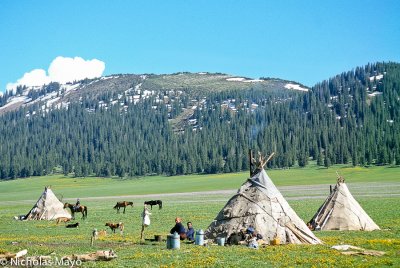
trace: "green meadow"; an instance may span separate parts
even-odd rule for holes
[[[382,230],[370,232],[315,232],[316,236],[323,240],[325,244],[316,246],[300,245],[291,245],[269,246],[256,250],[240,246],[228,246],[224,247],[213,245],[205,247],[182,243],[180,250],[166,250],[166,242],[153,242],[154,235],[162,235],[164,239],[174,224],[174,218],[180,216],[185,221],[192,221],[195,229],[206,229],[231,196],[248,177],[248,172],[228,174],[179,176],[174,177],[152,176],[141,178],[120,179],[116,178],[74,178],[57,175],[0,182],[0,226],[0,252],[16,252],[27,248],[29,256],[49,255],[53,258],[60,258],[65,255],[90,253],[99,250],[113,249],[119,257],[109,262],[84,262],[81,267],[242,267],[250,265],[254,267],[386,267],[400,267],[400,168],[387,166],[362,168],[358,167],[338,166],[327,169],[313,166],[301,169],[267,170],[268,174],[281,191],[291,206],[304,221],[308,221],[323,202],[329,191],[329,184],[333,185],[336,181],[336,171],[345,178],[350,190],[361,205]],[[88,205],[88,218],[82,221],[77,213],[76,221],[81,225],[78,229],[66,229],[63,223],[58,225],[53,221],[17,221],[12,218],[17,215],[25,214],[33,207],[46,185],[51,185],[52,190],[63,201],[73,202],[80,197],[82,205]],[[145,230],[145,242],[140,242],[141,216],[143,200],[162,199],[164,208],[153,207],[150,226]],[[341,244],[348,244],[369,249],[384,251],[385,255],[380,257],[368,256],[345,256],[330,247]],[[104,226],[106,222],[124,222],[125,226],[124,234],[113,234]],[[125,214],[116,212],[113,208],[116,201],[134,201],[134,208],[128,207]],[[100,238],[91,246],[90,239],[93,228],[100,230],[107,230],[107,235]]]

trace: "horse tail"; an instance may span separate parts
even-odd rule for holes
[[[87,218],[88,210],[86,206],[85,206],[84,210],[85,216],[85,218]]]
[[[113,207],[113,209],[117,209],[118,203]]]
[[[163,201],[159,200],[159,209],[162,209],[162,202]]]

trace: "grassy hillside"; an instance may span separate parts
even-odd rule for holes
[[[147,79],[145,81],[142,86],[143,89],[152,90],[156,90],[160,89],[165,90],[182,90],[184,91],[190,88],[193,93],[196,93],[196,91],[204,93],[206,92],[213,91],[219,92],[220,91],[238,89],[248,89],[252,87],[252,83],[248,83],[239,81],[230,81],[226,80],[233,77],[232,76],[223,74],[213,74],[207,73],[203,74],[189,73],[180,73],[182,74],[167,75],[163,75],[151,76]],[[269,85],[269,82],[258,82],[257,85],[266,87],[265,86]]]

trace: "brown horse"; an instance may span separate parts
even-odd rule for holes
[[[117,213],[119,213],[120,208],[122,207],[124,208],[123,213],[125,213],[125,211],[126,207],[130,205],[132,208],[133,206],[133,202],[121,201],[122,202],[117,202],[117,204],[112,208],[117,209]]]
[[[81,212],[82,214],[82,219],[88,218],[87,217],[87,210],[88,212],[87,206],[81,205],[78,207],[75,206],[75,205],[67,203],[65,203],[64,206],[64,208],[69,208],[71,212],[72,219],[76,219],[75,218],[74,216],[75,212]]]

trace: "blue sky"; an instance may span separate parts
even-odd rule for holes
[[[273,77],[296,81],[309,86],[340,73],[376,61],[400,61],[400,1],[340,1],[189,1],[89,1],[32,1],[0,0],[0,91],[4,91],[8,82],[15,82],[25,74],[35,69],[43,69],[46,73],[56,57],[80,57],[86,60],[97,59],[105,64],[103,75],[123,73],[170,73],[182,71],[197,72],[219,72],[252,78]]]

